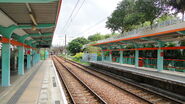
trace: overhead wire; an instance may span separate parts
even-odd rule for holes
[[[83,33],[90,30],[98,25],[103,22],[107,19],[107,18],[108,17],[104,18],[99,21],[95,24],[89,27],[82,32],[80,33]]]
[[[71,20],[69,18],[70,21],[68,25],[66,24],[66,29],[64,30],[64,34],[66,34],[66,33],[69,28],[75,17],[77,17],[78,14],[80,10],[84,4],[85,2],[85,0],[83,0],[83,1],[79,7],[77,11],[76,14],[74,14],[74,16],[73,15],[71,15]],[[75,9],[77,7],[77,5],[75,5]],[[73,11],[72,14],[75,12]],[[73,16],[73,19],[72,19],[72,16]],[[65,37],[68,37],[65,35]],[[67,39],[65,38],[65,39]],[[78,2],[79,3],[79,2]],[[67,40],[66,41],[67,41]]]
[[[71,19],[76,8],[77,8],[77,4],[78,5],[80,0],[78,0],[75,5],[70,15],[65,24],[63,28],[65,29],[68,23]]]
[[[77,34],[80,34],[75,36],[76,38],[76,36],[85,35],[82,33],[84,33],[91,30],[98,25],[103,22],[107,19],[107,17],[102,19],[101,20],[94,24],[83,30],[83,31]]]
[[[70,24],[69,22],[68,26],[64,32],[64,33],[67,32],[67,31],[71,25],[71,24],[73,21],[77,16],[79,12],[86,0],[83,0],[83,1],[78,9],[76,13],[73,17],[73,19],[71,19]]]
[[[77,16],[80,10],[84,4],[86,0],[83,0],[83,1],[79,7],[75,15],[73,15],[75,11],[75,9],[76,9],[78,5],[80,0],[78,0],[77,3],[76,3],[74,8],[73,9],[73,10],[66,23],[64,26],[64,33],[65,35],[68,30],[70,26],[73,21]],[[82,32],[81,33],[80,35],[76,35],[75,37],[78,36],[79,36],[85,32],[92,30],[92,29],[98,25],[103,22],[107,19],[107,18],[108,17],[104,18],[99,21],[93,25],[87,28]],[[72,36],[74,37],[74,35]]]

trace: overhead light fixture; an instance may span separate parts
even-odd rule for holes
[[[37,29],[36,26],[32,26],[32,30],[35,31]]]
[[[36,24],[37,26],[37,23],[32,13],[29,13],[29,15],[31,19],[35,26]]]

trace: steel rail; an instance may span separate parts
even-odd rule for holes
[[[141,89],[141,90],[145,90],[145,91],[156,95],[164,98],[165,99],[170,100],[177,104],[184,104],[184,102],[177,99],[171,98],[173,97],[165,96],[165,95],[151,90],[147,88],[144,88],[144,87],[137,84],[128,80],[118,79],[120,78],[115,78],[115,76],[111,75],[104,71],[104,72],[98,70],[93,68],[94,69],[90,71],[95,71],[104,75],[108,76],[112,78],[120,81],[124,83],[126,83],[132,86],[134,86]],[[128,90],[121,88],[121,87],[114,84],[94,74],[90,72],[85,69],[82,68],[78,66],[79,65],[86,68],[89,69],[93,69],[90,67],[88,67],[84,65],[78,63],[70,60],[68,58],[67,60],[68,62],[77,67],[85,71],[90,74],[95,76],[105,81],[114,85],[114,86],[126,91],[126,92],[131,93],[131,94],[144,100],[151,104],[154,104],[154,102],[149,101],[146,99],[142,97],[137,95],[137,94],[130,92]],[[59,58],[63,59],[65,58],[61,57]],[[77,63],[78,65],[76,65]]]
[[[73,102],[71,103],[76,104],[74,99],[70,91],[69,92],[69,88],[65,80],[64,79],[63,75],[62,77],[60,70],[59,72],[59,68],[57,64],[56,66],[56,60],[52,57],[54,64],[55,65],[60,78],[61,78],[61,80],[63,83],[64,87],[65,87],[67,92],[69,96],[71,101],[69,102]]]
[[[71,75],[75,77],[86,89],[90,91],[90,93],[94,95],[95,98],[96,96],[96,99],[100,102],[102,103],[100,104],[107,104],[107,102],[97,94],[96,95],[96,91],[95,93],[89,86],[88,88],[88,84],[87,86],[80,78],[77,77],[79,76],[77,76],[67,67],[60,61],[55,57],[55,59],[67,70],[70,74],[71,72]]]
[[[90,74],[108,83],[114,86],[115,87],[120,89],[136,97],[141,99],[142,100],[143,100],[148,103],[150,104],[154,104],[153,103],[135,94],[125,89],[121,88],[121,87],[114,84],[96,75],[88,71],[87,71],[80,67],[72,63],[71,64],[77,67]],[[69,60],[68,61],[70,64]]]

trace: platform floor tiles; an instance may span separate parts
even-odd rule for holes
[[[6,95],[3,100],[0,97],[0,104],[66,104],[66,99],[64,94],[63,89],[61,85],[55,68],[51,59],[47,59],[47,60],[41,62],[37,64],[27,76],[28,77],[24,79],[21,81],[25,80],[23,84],[22,82],[21,85],[11,93],[12,92],[6,92],[11,94],[6,94]],[[6,97],[9,95],[11,95],[11,97]],[[20,84],[18,83],[17,83],[18,85]]]
[[[11,83],[11,85],[14,84],[19,79],[24,76],[23,76],[18,75],[18,71],[16,70],[15,71],[11,71],[10,74],[12,76],[10,77],[10,83]],[[0,86],[0,95],[2,92],[5,91],[6,89],[10,87],[2,87],[2,86]],[[27,72],[29,72],[29,70],[25,69],[24,71],[25,71],[25,75],[27,75]],[[1,85],[1,75],[0,75],[0,85]],[[1,73],[0,74],[1,74]]]

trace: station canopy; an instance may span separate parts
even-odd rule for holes
[[[156,24],[154,24],[151,26],[144,27],[140,28],[127,32],[126,32],[122,34],[117,35],[107,39],[98,41],[95,43],[91,43],[88,45],[96,46],[107,49],[107,48],[114,47],[118,47],[123,46],[129,44],[139,44],[156,43],[162,43],[167,42],[178,41],[185,40],[185,21],[182,20],[177,18],[173,18],[175,19],[167,20],[166,21]],[[185,47],[181,47],[179,48],[183,48]]]
[[[51,44],[55,28],[59,13],[61,2],[60,0],[0,0],[0,25],[4,27],[7,27],[11,25],[30,25],[33,27],[29,29],[16,29],[13,34],[12,37],[13,38],[17,36],[25,36],[27,42],[28,41],[32,41],[32,44],[34,44],[36,48],[49,47],[51,46]],[[45,27],[44,26],[47,28],[37,28],[37,26]]]

